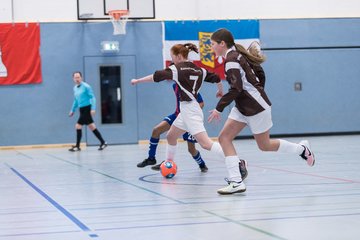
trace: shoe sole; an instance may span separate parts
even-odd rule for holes
[[[233,192],[225,192],[217,191],[218,194],[223,195],[230,195],[236,193],[241,193],[246,191],[246,189],[240,189],[240,190]]]
[[[107,146],[102,147],[104,148],[100,148],[97,150],[101,151],[104,150]]]
[[[138,168],[143,168],[147,166],[155,165],[157,163],[155,162],[156,163],[147,164],[143,166],[141,166],[137,165]]]

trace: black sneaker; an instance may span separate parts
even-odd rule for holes
[[[240,159],[239,166],[240,171],[242,179],[243,180],[245,180],[248,175],[247,165],[247,161],[242,159]]]
[[[107,143],[105,142],[101,144],[98,149],[100,151],[106,148],[107,147]]]
[[[200,170],[202,173],[206,173],[208,171],[208,167],[205,165],[201,167],[200,166]]]
[[[151,169],[156,171],[160,171],[160,167],[161,165],[164,161],[161,162],[161,163],[151,167]]]
[[[74,152],[81,151],[81,149],[80,148],[76,146],[72,146],[69,150],[69,151]]]
[[[154,158],[148,158],[143,161],[137,164],[137,167],[142,168],[149,165],[153,165],[156,164],[156,159]]]

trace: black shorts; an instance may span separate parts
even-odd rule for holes
[[[91,105],[87,105],[89,106],[82,107],[78,110],[80,110],[80,115],[78,120],[77,123],[81,125],[88,125],[94,123],[94,122],[91,115]]]

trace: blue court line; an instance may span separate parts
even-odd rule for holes
[[[120,179],[112,176],[108,174],[98,171],[94,169],[88,168],[88,170],[99,174],[109,178],[114,179],[118,181],[146,191],[154,194],[174,201],[181,204],[187,204],[187,203],[180,200],[175,199],[159,193],[137,185]],[[242,223],[220,215],[204,210],[203,211],[217,217],[218,217],[226,221],[234,223],[253,230],[257,232],[262,233],[268,236],[281,240],[286,240],[286,239],[258,228],[250,226],[250,225]],[[64,160],[57,158],[59,160],[70,163],[69,161]],[[72,165],[76,165],[79,167],[83,167],[82,165],[74,164]],[[96,231],[105,230],[104,229],[95,229]],[[113,228],[112,230],[120,229],[122,228]],[[132,227],[129,228],[139,228],[136,226]],[[112,229],[107,229],[106,230],[110,230]],[[153,226],[148,226],[151,227]]]
[[[53,232],[40,232],[24,233],[7,234],[0,234],[0,237],[13,237],[26,236],[43,235],[59,234],[68,233],[77,233],[80,231],[55,231]]]
[[[155,191],[153,191],[147,188],[143,187],[137,185],[120,179],[112,176],[105,173],[103,173],[94,169],[88,169],[88,170],[99,174],[107,177],[132,186],[146,191],[162,197],[173,201],[178,203],[185,204],[183,201],[173,198],[167,196],[159,193]]]
[[[181,204],[185,203],[181,201],[174,198],[169,197],[159,193],[151,190],[147,188],[125,181],[107,174],[96,170],[95,169],[87,168],[87,170],[99,174],[108,178],[113,179],[119,182],[126,183],[124,184],[130,185],[134,187],[138,188],[162,197],[174,201],[178,203],[183,203]],[[52,154],[46,154],[48,155],[55,158],[55,159],[71,164],[76,166],[80,168],[86,168],[82,165],[74,163],[70,161],[60,158],[56,156],[50,155]]]
[[[7,164],[6,164],[11,170],[25,182],[37,192],[42,196],[56,208],[61,212],[70,220],[74,223],[82,230],[86,232],[91,232],[91,229],[90,229],[78,219],[63,207],[54,200],[48,195],[40,189],[14,168]],[[95,234],[89,234],[90,237],[97,237],[97,235]]]

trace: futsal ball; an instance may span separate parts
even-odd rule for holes
[[[170,178],[174,177],[177,172],[177,166],[175,162],[171,160],[165,160],[160,166],[160,171],[162,175],[166,178]]]

